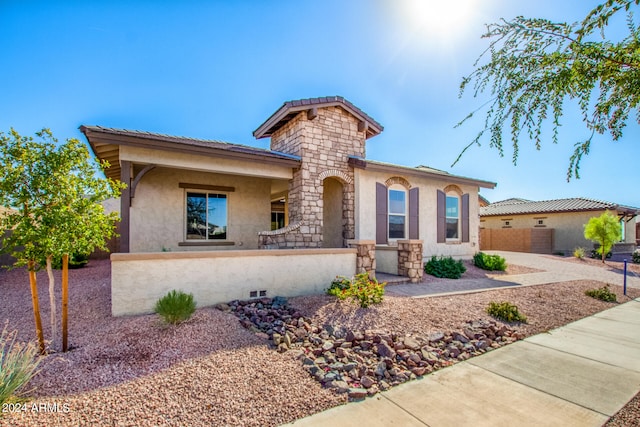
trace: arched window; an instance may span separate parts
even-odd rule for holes
[[[460,220],[461,208],[460,197],[455,193],[448,193],[446,196],[446,239],[449,241],[456,241],[460,240]]]
[[[405,239],[407,234],[408,199],[406,189],[402,186],[394,183],[388,190],[388,237],[390,240],[397,239]]]
[[[456,242],[470,242],[469,215],[469,193],[463,193],[457,185],[450,185],[441,190],[437,190],[437,243]]]
[[[401,177],[392,177],[384,183],[376,182],[376,244],[387,244],[399,239],[419,239],[419,188],[411,186],[407,180]]]

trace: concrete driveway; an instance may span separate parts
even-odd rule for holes
[[[584,263],[574,262],[550,255],[499,251],[489,251],[485,253],[497,254],[505,258],[508,264],[520,265],[544,271],[514,275],[496,276],[492,278],[464,279],[444,281],[439,283],[400,284],[388,286],[385,291],[390,295],[422,297],[444,294],[466,293],[497,288],[538,285],[558,282],[578,280],[592,280],[623,286],[624,275],[622,270],[612,270]],[[627,276],[627,287],[640,288],[640,275],[629,272]]]

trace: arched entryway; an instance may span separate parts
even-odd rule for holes
[[[344,208],[343,198],[344,190],[343,185],[339,180],[329,177],[323,180],[323,247],[332,247],[336,248],[344,246],[344,238],[343,234],[344,216],[343,212]]]

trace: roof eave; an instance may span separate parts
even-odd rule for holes
[[[190,154],[232,159],[239,160],[245,160],[289,167],[300,167],[301,160],[295,156],[288,155],[275,152],[271,156],[268,151],[263,154],[255,153],[248,153],[222,149],[218,148],[184,144],[168,141],[163,141],[152,137],[125,135],[109,132],[105,130],[100,130],[82,125],[79,129],[86,137],[95,156],[102,160],[98,153],[97,143],[108,144],[116,146],[129,146]]]
[[[441,174],[415,168],[404,166],[367,161],[365,160],[365,166],[360,168],[373,171],[392,172],[397,172],[399,171],[407,175],[432,178],[437,180],[460,184],[475,185],[483,188],[492,189],[496,187],[498,183],[448,174],[447,173]]]

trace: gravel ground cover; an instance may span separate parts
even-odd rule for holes
[[[290,352],[279,353],[261,336],[242,327],[234,315],[211,308],[199,308],[191,320],[176,327],[164,327],[155,315],[112,318],[110,314],[109,260],[90,261],[88,267],[70,272],[69,342],[72,348],[67,354],[52,352],[42,361],[40,373],[29,384],[33,389],[23,411],[2,414],[0,425],[32,426],[81,425],[223,425],[272,426],[288,422],[347,402],[347,397],[324,388],[308,374]],[[529,324],[509,325],[525,336],[545,331],[611,307],[613,303],[606,303],[584,296],[585,289],[601,287],[603,283],[582,281],[513,289],[504,289],[472,294],[418,299],[387,296],[383,303],[368,309],[362,309],[347,301],[339,302],[325,295],[293,298],[288,302],[313,322],[352,329],[377,329],[399,334],[425,334],[456,329],[469,320],[490,319],[484,310],[490,301],[511,301],[527,316]],[[27,274],[22,268],[10,271],[0,270],[0,321],[19,331],[19,340],[31,340],[35,336]],[[45,337],[49,337],[47,281],[46,274],[38,273],[39,293]],[[637,398],[614,418],[622,420],[640,418]],[[487,274],[469,264],[464,278],[482,277]],[[527,271],[511,265],[505,274],[523,274]],[[620,302],[624,301],[621,286],[611,286]],[[640,291],[632,288],[629,297],[640,297]]]

